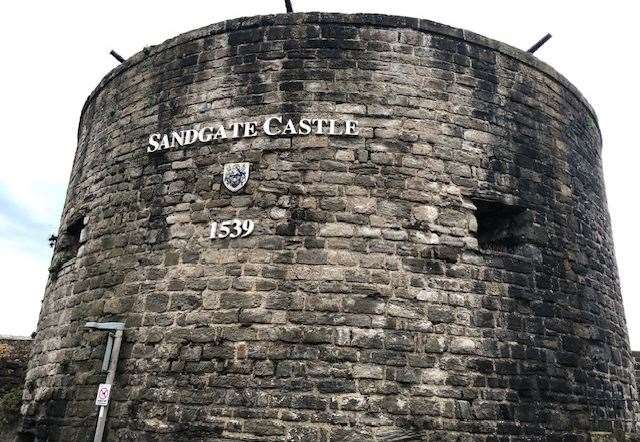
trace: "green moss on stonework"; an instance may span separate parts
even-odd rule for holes
[[[65,263],[74,257],[75,257],[75,254],[65,251],[55,255],[49,268],[49,273],[55,278]]]
[[[20,411],[22,394],[22,387],[16,387],[0,398],[0,431],[10,428],[15,427],[18,421],[20,415]]]

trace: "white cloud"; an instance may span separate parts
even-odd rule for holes
[[[29,336],[36,328],[40,306],[40,301],[44,293],[48,272],[49,256],[24,251],[20,243],[0,239],[0,268],[3,272],[0,282],[2,300],[0,304],[0,334],[7,334]]]

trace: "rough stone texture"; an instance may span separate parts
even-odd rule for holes
[[[601,138],[594,113],[580,94],[562,76],[527,53],[477,35],[424,20],[400,17],[311,13],[241,18],[193,31],[139,53],[107,75],[87,101],[80,121],[79,140],[50,281],[46,290],[25,391],[24,430],[55,440],[91,439],[95,417],[94,399],[105,335],[82,329],[86,320],[124,320],[128,326],[108,421],[108,440],[280,440],[303,441],[378,440],[582,440],[619,437],[637,430],[637,393],[614,257],[601,168]],[[205,124],[258,119],[274,114],[358,119],[362,133],[356,138],[321,137],[265,138],[193,146],[150,156],[145,150],[148,134]],[[256,219],[256,233],[244,239],[209,242],[209,221],[235,217]],[[219,184],[224,163],[251,161],[251,181],[239,194],[231,194]],[[86,223],[74,257],[64,239],[80,219]],[[509,222],[494,232],[484,217],[497,213]]]
[[[31,338],[11,336],[0,336],[0,442],[13,441],[20,423],[20,395],[24,384],[31,347],[32,342]]]
[[[640,351],[636,351],[632,352],[633,362],[634,360],[635,373],[636,385],[640,391]]]
[[[24,383],[32,342],[31,338],[21,337],[0,336],[0,398],[16,387],[22,386]]]

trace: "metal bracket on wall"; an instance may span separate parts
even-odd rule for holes
[[[102,370],[107,372],[106,383],[111,385],[114,381],[125,324],[120,322],[107,322],[103,323],[93,322],[86,322],[85,327],[97,330],[109,331],[108,338],[102,365]],[[107,405],[100,405],[94,438],[94,442],[101,442],[102,440],[107,417],[108,407],[108,402]]]

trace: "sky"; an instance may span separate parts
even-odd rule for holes
[[[0,127],[2,138],[0,169],[0,334],[29,335],[35,330],[52,252],[46,239],[57,231],[76,144],[77,124],[84,101],[98,83],[118,62],[109,55],[111,48],[127,57],[149,46],[195,28],[234,17],[285,12],[284,0],[237,1],[155,0],[66,1],[60,2],[22,0],[18,2],[2,2],[0,9]],[[473,31],[525,50],[549,31],[554,37],[535,54],[568,78],[597,110],[603,135],[603,162],[617,258],[632,348],[640,351],[640,275],[637,180],[640,94],[637,78],[640,66],[638,59],[637,5],[629,1],[505,1],[449,0],[445,1],[383,0],[292,0],[295,12],[373,12],[424,18]]]

